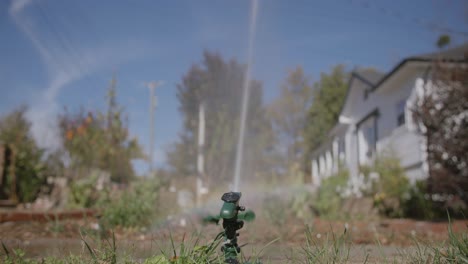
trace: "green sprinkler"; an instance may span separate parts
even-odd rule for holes
[[[225,259],[225,263],[234,264],[239,264],[238,257],[241,251],[236,239],[239,235],[238,231],[244,226],[244,221],[249,222],[255,220],[255,213],[250,210],[245,211],[245,206],[239,206],[239,201],[241,197],[241,192],[227,192],[229,193],[224,193],[221,199],[224,202],[219,214],[215,216],[209,216],[204,218],[204,222],[209,222],[218,224],[221,219],[223,220],[223,230],[224,242],[221,248]]]

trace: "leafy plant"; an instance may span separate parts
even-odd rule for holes
[[[84,111],[73,113],[66,112],[59,117],[59,121],[63,145],[70,159],[70,164],[69,169],[76,178],[90,173],[90,170],[97,169],[109,172],[113,181],[121,183],[127,183],[133,178],[134,173],[131,160],[145,157],[136,138],[130,138],[128,130],[128,123],[124,116],[123,108],[116,102],[116,81],[114,77],[111,82],[107,97],[108,103],[108,108],[106,114],[99,111],[85,113]]]
[[[426,181],[417,181],[414,186],[409,189],[408,198],[403,200],[402,207],[403,205],[404,216],[413,218],[431,220],[437,219],[441,219],[446,215],[446,211],[440,207],[435,205],[430,196],[427,192],[427,185]]]
[[[282,226],[286,223],[287,219],[290,214],[290,210],[288,200],[283,197],[279,195],[269,195],[264,198],[263,202],[262,211],[266,219],[276,226]]]
[[[446,209],[457,216],[463,215],[463,211],[455,206],[446,206],[435,202],[428,191],[427,181],[417,181],[414,185],[410,184],[408,180],[397,156],[390,150],[380,153],[373,166],[365,167],[361,168],[361,173],[363,173],[370,182],[372,187],[366,194],[373,196],[374,201],[374,205],[382,215],[389,217],[407,217],[431,220],[444,218],[446,214]],[[375,173],[379,176],[378,180],[372,181],[369,178],[370,173]]]
[[[326,218],[340,218],[340,210],[342,205],[343,199],[342,194],[348,182],[349,175],[348,171],[343,169],[336,174],[329,177],[323,180],[319,189],[313,206],[321,217]]]
[[[468,140],[468,116],[465,114],[468,108],[468,75],[465,63],[451,63],[441,57],[434,60],[427,80],[421,84],[421,93],[413,100],[412,114],[417,130],[426,141],[428,171],[427,190],[430,195],[450,195],[463,202],[465,207],[468,207]],[[440,37],[438,45],[443,46],[450,41],[449,35]],[[468,60],[468,55],[466,51],[459,60]]]
[[[99,198],[99,193],[96,189],[96,184],[98,179],[96,174],[93,174],[88,177],[80,179],[70,183],[69,204],[70,207],[75,208],[89,208],[95,205]]]
[[[380,153],[374,163],[374,165],[366,170],[360,170],[368,173],[373,172],[378,173],[378,180],[372,182],[371,193],[374,199],[374,205],[378,210],[380,214],[391,217],[400,217],[404,216],[404,212],[403,205],[405,197],[408,198],[410,189],[410,185],[408,180],[397,156],[391,150]],[[369,181],[369,176],[367,173],[366,177]]]
[[[131,185],[127,190],[113,195],[108,193],[98,202],[98,207],[102,208],[102,224],[109,227],[119,226],[124,227],[144,227],[152,222],[157,213],[157,204],[160,182],[154,178],[152,179],[142,180],[134,182]]]
[[[36,198],[42,186],[46,185],[46,177],[49,176],[47,166],[43,160],[44,150],[40,148],[31,136],[30,124],[25,117],[27,107],[22,107],[0,118],[0,145],[8,146],[14,160],[14,173],[16,176],[16,187],[17,197],[20,202],[31,202]],[[14,184],[8,174],[9,170],[5,170],[7,173],[7,184],[0,187],[0,195],[4,194],[9,197],[13,195],[9,186]],[[0,177],[3,172],[0,170]],[[6,165],[9,166],[8,162]]]
[[[313,213],[312,210],[314,200],[312,194],[309,190],[302,188],[295,192],[295,194],[292,198],[290,202],[290,207],[294,216],[298,219],[302,220],[306,223],[312,220]]]

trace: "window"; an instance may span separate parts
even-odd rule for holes
[[[338,142],[338,151],[340,159],[343,158],[344,158],[345,154],[345,140],[344,138],[340,138]]]
[[[365,138],[367,142],[368,146],[368,148],[366,154],[367,157],[370,158],[373,156],[373,152],[376,145],[376,135],[375,126],[373,125],[371,125],[367,127],[365,131]]]
[[[404,125],[405,123],[405,111],[406,101],[404,100],[400,100],[402,101],[399,101],[396,107],[397,113],[397,125],[398,127]]]
[[[377,145],[378,137],[378,123],[379,111],[380,110],[376,109],[367,115],[360,121],[357,124],[358,131],[357,136],[357,140],[358,162],[362,165],[367,164],[371,164],[375,157],[375,153]]]

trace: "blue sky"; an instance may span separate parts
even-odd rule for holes
[[[33,122],[33,130],[42,145],[55,147],[53,116],[65,106],[76,110],[83,106],[88,109],[103,109],[106,89],[113,74],[117,76],[119,102],[125,106],[130,118],[130,131],[147,149],[149,109],[148,89],[142,84],[152,80],[162,80],[166,83],[157,90],[158,104],[156,111],[156,165],[164,166],[164,150],[176,140],[181,124],[175,87],[192,64],[200,62],[203,50],[217,51],[226,58],[234,58],[243,62],[247,62],[249,15],[251,2],[246,0],[230,1],[175,0],[171,1],[107,1],[12,0],[0,2],[0,114],[5,114],[22,104],[30,105],[28,116]],[[386,72],[406,56],[435,51],[435,43],[443,28],[458,32],[468,32],[468,2],[461,0],[423,0],[401,1],[334,0],[300,1],[260,0],[253,56],[252,76],[264,83],[265,102],[270,101],[277,96],[279,87],[288,70],[300,64],[313,79],[340,62],[351,68],[357,66],[374,67]],[[452,34],[452,46],[468,41],[468,34]],[[144,171],[145,165],[138,164],[139,171]],[[435,30],[429,25],[436,25],[439,29]]]

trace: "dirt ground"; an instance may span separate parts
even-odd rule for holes
[[[367,257],[368,263],[376,263],[385,260],[398,260],[408,252],[414,252],[417,241],[424,244],[441,245],[448,237],[448,222],[430,222],[401,219],[330,221],[317,218],[307,223],[299,221],[290,221],[277,226],[263,218],[259,218],[252,223],[247,223],[240,231],[239,244],[248,243],[243,249],[245,255],[256,255],[261,250],[262,259],[267,263],[295,263],[294,258],[300,257],[303,253],[301,248],[306,242],[306,231],[309,230],[311,238],[315,243],[327,245],[338,237],[343,236],[351,247],[350,256],[350,263],[363,263]],[[80,237],[91,240],[95,239],[98,235],[105,236],[109,234],[99,229],[98,221],[92,217],[87,219],[41,222],[34,221],[0,223],[0,238],[8,246],[14,248],[22,248],[30,257],[58,256],[71,253],[78,254],[83,253],[84,249]],[[138,258],[144,258],[159,253],[158,247],[170,246],[171,235],[177,245],[184,241],[190,241],[199,236],[203,237],[207,241],[221,231],[221,227],[214,225],[205,226],[200,224],[198,217],[188,218],[180,217],[179,219],[159,224],[149,229],[119,229],[113,230],[118,242],[119,252]],[[452,222],[452,228],[455,233],[468,232],[468,220],[458,220]],[[277,240],[266,248],[263,247],[273,240]]]

